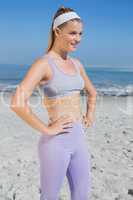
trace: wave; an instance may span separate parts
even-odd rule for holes
[[[99,95],[114,96],[133,96],[133,85],[122,86],[116,85],[114,86],[112,86],[108,88],[104,87],[96,88]]]
[[[0,82],[0,93],[14,93],[16,90],[19,84],[10,85],[6,84],[1,84]],[[40,91],[38,86],[37,88],[35,88],[32,95],[34,96],[38,96],[36,95],[40,94]]]
[[[133,85],[131,84],[125,86],[115,85],[109,86],[105,85],[107,86],[99,85],[101,86],[96,86],[96,90],[98,95],[107,96],[122,96],[124,97],[129,96],[133,96]],[[12,93],[15,92],[16,88],[17,88],[18,84],[11,85],[5,84],[0,84],[0,93],[3,92],[3,93],[6,92]],[[39,94],[40,96],[41,94],[41,89],[38,87],[34,89],[33,94],[34,96],[35,94],[35,96]],[[81,90],[81,95],[87,95],[87,92],[85,90]]]
[[[122,86],[116,85],[114,86],[107,87],[105,86],[99,87],[97,86],[95,87],[98,95],[101,96],[122,96],[124,97],[129,96],[133,96],[133,85]],[[82,97],[84,95],[87,95],[87,92],[84,90],[82,90],[81,93]]]

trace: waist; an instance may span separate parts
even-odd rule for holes
[[[81,102],[80,93],[75,93],[70,95],[61,97],[54,99],[50,99],[46,97],[44,98],[43,103],[43,104],[46,108],[48,112],[50,122],[53,121],[55,121],[62,116],[66,116],[66,115],[71,117],[73,121],[73,122],[82,120],[82,111]]]

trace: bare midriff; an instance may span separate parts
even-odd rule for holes
[[[45,97],[43,100],[43,104],[47,110],[49,118],[49,122],[53,122],[60,118],[60,117],[65,116],[70,116],[70,117],[74,123],[76,121],[81,121],[82,119],[81,105],[81,101],[80,92],[76,93],[74,93],[66,96],[55,98],[57,99],[51,99],[46,96]]]

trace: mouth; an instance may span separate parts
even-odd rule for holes
[[[77,47],[77,43],[71,43],[71,47],[72,45],[75,49]]]

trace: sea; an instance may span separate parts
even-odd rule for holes
[[[111,96],[133,96],[133,66],[116,66],[118,67],[112,66],[87,66],[86,65],[85,70],[89,78],[95,87],[97,91],[98,95]],[[22,80],[30,67],[29,65],[8,64],[0,64],[0,92],[13,92]]]

